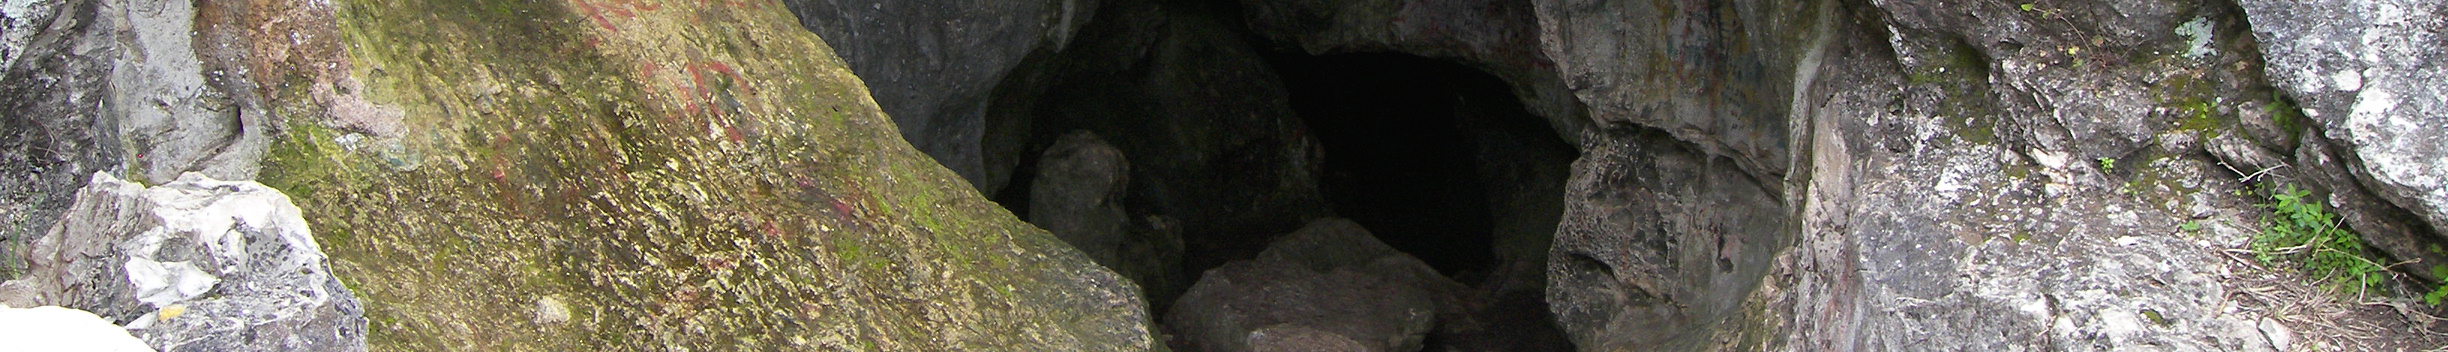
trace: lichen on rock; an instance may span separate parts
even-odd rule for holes
[[[975,195],[954,175],[905,144],[841,61],[773,1],[700,2],[609,0],[465,3],[399,0],[350,0],[326,9],[338,26],[305,36],[346,50],[327,59],[342,70],[298,71],[271,90],[288,120],[264,167],[263,181],[294,192],[335,259],[334,269],[366,298],[373,346],[402,349],[705,349],[740,345],[881,350],[1036,349],[1138,350],[1150,347],[1146,312],[1132,285]],[[370,128],[367,118],[397,118],[396,127]],[[361,94],[367,107],[330,101]]]

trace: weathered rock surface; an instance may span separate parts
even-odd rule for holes
[[[100,105],[83,103],[103,100],[110,64],[115,55],[112,46],[92,44],[107,43],[109,30],[95,30],[95,21],[78,20],[98,11],[97,1],[32,1],[0,6],[0,54],[0,106],[0,174],[0,226],[0,259],[21,257],[23,246],[46,231],[93,172],[119,167],[122,150],[114,137],[116,128],[100,115]],[[16,260],[0,260],[0,280],[23,270]]]
[[[1550,270],[1550,305],[1582,350],[1955,350],[2074,349],[2278,350],[2259,326],[2282,303],[2234,295],[2233,281],[2258,268],[2220,254],[2245,243],[2261,215],[2236,179],[2256,170],[2231,171],[2209,155],[2268,163],[2286,135],[2269,126],[2271,101],[2239,11],[2227,6],[2179,1],[2033,5],[1912,1],[1624,5],[1541,1],[1544,44],[1603,131],[1584,140]],[[1693,175],[1736,187],[1675,192],[1697,197],[1592,197],[1668,189]],[[1590,216],[1594,214],[1746,214],[1764,221],[1676,222],[1674,216]],[[1729,170],[1701,172],[1671,172],[1686,163]]]
[[[119,137],[136,157],[129,159],[128,171],[147,180],[169,180],[185,172],[200,172],[219,179],[252,179],[267,145],[272,124],[253,91],[244,68],[233,62],[228,41],[244,41],[217,31],[198,31],[215,25],[216,18],[199,16],[200,7],[230,6],[237,1],[105,0],[99,6],[97,27],[117,29],[108,38],[118,43],[118,57],[112,59],[104,111],[114,119]]]
[[[2239,1],[2268,63],[2269,83],[2293,98],[2320,134],[2337,146],[2336,156],[2353,178],[2336,178],[2331,201],[2353,211],[2349,222],[2375,240],[2374,244],[2401,259],[2422,259],[2417,268],[2448,264],[2448,254],[2429,249],[2448,240],[2440,235],[2448,232],[2448,161],[2448,107],[2448,69],[2448,54],[2438,50],[2448,26],[2448,4],[2435,1],[2270,1]],[[2428,276],[2428,269],[2412,270]]]
[[[13,245],[41,234],[86,175],[103,170],[129,170],[141,180],[169,180],[186,171],[227,179],[250,179],[269,141],[270,125],[245,70],[231,53],[244,48],[227,44],[244,40],[225,30],[198,30],[227,19],[198,16],[198,7],[224,6],[234,1],[73,0],[11,3],[0,16],[6,23],[0,59],[7,72],[0,76],[1,116],[0,171],[15,175],[0,182],[0,209],[7,210],[8,229],[0,230],[0,255]]]
[[[1810,46],[1824,18],[1836,9],[1832,1],[1798,4],[1776,4],[1751,2],[1650,4],[1588,0],[1542,0],[1533,2],[1541,47],[1575,96],[1587,106],[1589,118],[1595,126],[1634,124],[1667,131],[1711,154],[1730,157],[1743,168],[1764,177],[1781,177],[1790,158],[1788,116],[1797,82],[1808,82],[1810,59],[1802,48]]]
[[[1029,55],[1048,55],[1063,50],[1097,11],[1099,0],[968,0],[954,1],[784,0],[785,7],[797,15],[803,25],[820,35],[871,88],[878,105],[895,121],[905,139],[988,194],[1000,190],[1010,176],[1009,163],[996,167],[987,163],[983,144],[991,92]]]
[[[1668,349],[1696,349],[1720,323],[1738,315],[1743,298],[1759,284],[1758,278],[1770,267],[1767,254],[1788,241],[1782,232],[1791,221],[1772,193],[1752,179],[1721,176],[1743,174],[1730,159],[1706,155],[1661,133],[1620,132],[1585,135],[1583,160],[1575,164],[1573,180],[1567,185],[1565,212],[1549,257],[1547,298],[1560,325],[1583,350]]]
[[[1132,284],[1000,209],[904,141],[841,60],[775,1],[678,3],[592,1],[473,3],[364,0],[329,9],[338,19],[330,32],[304,33],[349,49],[305,66],[342,68],[305,74],[307,82],[361,82],[368,105],[320,103],[295,94],[287,132],[266,161],[264,181],[292,192],[331,248],[335,270],[366,298],[374,345],[402,349],[701,349],[742,345],[895,350],[1008,349],[1143,350],[1151,346],[1146,309]],[[547,299],[570,313],[566,321],[556,318]],[[392,134],[350,126],[397,126]]]
[[[1178,337],[1175,348],[1207,352],[1319,350],[1418,351],[1453,293],[1463,288],[1413,257],[1394,250],[1348,219],[1321,219],[1275,242],[1255,260],[1231,262],[1208,272],[1176,302],[1165,321]]]
[[[156,349],[182,351],[365,351],[366,321],[361,303],[331,274],[321,249],[287,196],[255,182],[222,182],[191,172],[170,183],[150,188],[97,173],[53,231],[30,247],[27,276],[0,284],[0,302],[13,306],[56,305],[91,311],[123,326]]]
[[[97,0],[0,7],[68,10],[24,41],[27,54],[14,57],[6,87],[12,170],[45,170],[8,183],[13,201],[60,189],[53,169],[140,176],[166,170],[215,172],[226,159],[274,187],[290,194],[331,260],[331,271],[357,293],[368,321],[363,337],[375,349],[416,350],[697,349],[743,345],[898,350],[1143,350],[1151,347],[1147,310],[1134,285],[985,201],[957,177],[906,144],[845,65],[776,1],[674,3],[653,1],[457,2],[370,0],[303,2],[201,1],[188,5]],[[115,318],[136,319],[160,306],[127,304],[98,311]],[[262,135],[265,155],[251,156],[217,145],[243,145]],[[182,19],[134,24],[88,19],[120,17]],[[9,204],[11,221],[34,217],[17,211],[39,199]],[[189,301],[183,316],[217,308]],[[110,104],[146,104],[148,110],[109,110]],[[150,327],[165,330],[185,323],[175,317]],[[120,170],[116,150],[135,160]],[[189,272],[173,265],[137,269]]]

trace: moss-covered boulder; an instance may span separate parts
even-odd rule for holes
[[[199,10],[199,28],[232,28],[248,39],[251,76],[284,128],[270,147],[259,179],[293,196],[345,282],[364,298],[376,350],[686,350],[789,347],[860,350],[1143,350],[1150,347],[1146,308],[1131,284],[985,200],[953,174],[911,148],[834,53],[773,0],[701,1],[619,0],[517,1],[344,0],[247,5]]]

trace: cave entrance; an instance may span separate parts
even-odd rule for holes
[[[1324,327],[1368,325],[1397,331],[1430,350],[1570,350],[1545,303],[1547,253],[1563,209],[1564,186],[1579,152],[1541,117],[1528,112],[1511,83],[1477,68],[1445,60],[1393,53],[1320,55],[1265,48],[1274,44],[1243,29],[1231,6],[1208,3],[1104,2],[1066,50],[1029,59],[996,86],[983,118],[982,154],[988,173],[1009,175],[982,185],[998,202],[1140,286],[1165,330],[1188,341],[1241,341],[1248,329],[1274,325]],[[1331,262],[1338,258],[1384,255],[1298,247],[1322,243],[1379,248],[1347,241],[1293,241],[1313,224],[1343,225],[1335,217],[1350,219],[1385,246],[1419,259],[1427,268],[1397,262],[1394,269],[1342,267],[1285,269],[1288,261]],[[1414,311],[1424,304],[1438,311],[1431,332],[1402,316],[1388,319],[1371,314]],[[1303,258],[1268,262],[1260,254],[1287,242],[1285,255]],[[1376,335],[1350,335],[1365,341],[1392,341]],[[1206,277],[1235,278],[1203,286]],[[1263,320],[1261,326],[1223,324]]]
[[[1525,109],[1508,83],[1482,71],[1456,63],[1404,54],[1346,54],[1314,56],[1297,53],[1272,53],[1267,58],[1282,77],[1292,105],[1323,152],[1323,172],[1319,181],[1335,213],[1364,225],[1386,243],[1419,258],[1456,280],[1474,284],[1508,264],[1543,267],[1544,253],[1561,208],[1561,187],[1577,152],[1538,117]]]
[[[1478,307],[1467,319],[1493,328],[1483,330],[1443,327],[1423,341],[1428,350],[1570,351],[1570,347],[1548,313],[1546,298],[1546,257],[1563,209],[1564,186],[1579,152],[1539,116],[1528,112],[1509,83],[1481,70],[1448,61],[1403,54],[1377,53],[1314,56],[1295,52],[1266,53],[1266,59],[1282,79],[1292,107],[1322,154],[1318,183],[1335,214],[1361,224],[1384,243],[1424,261],[1444,275],[1479,292],[1465,297]]]

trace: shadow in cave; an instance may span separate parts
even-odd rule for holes
[[[1293,105],[1324,152],[1322,185],[1334,212],[1369,227],[1383,241],[1464,282],[1475,282],[1500,266],[1498,218],[1544,217],[1543,222],[1554,222],[1555,210],[1521,209],[1524,188],[1559,188],[1575,151],[1549,130],[1540,117],[1527,113],[1503,80],[1462,65],[1404,54],[1350,54],[1318,56],[1278,52],[1267,57],[1284,80]],[[1531,187],[1523,182],[1538,182],[1543,170],[1554,185]],[[1506,241],[1545,234],[1510,233]]]
[[[1417,258],[1453,283],[1454,290],[1438,289],[1438,322],[1422,343],[1429,350],[1492,351],[1570,350],[1544,303],[1546,254],[1561,213],[1564,183],[1578,152],[1541,117],[1527,112],[1509,83],[1484,71],[1448,61],[1394,53],[1318,55],[1262,49],[1234,20],[1228,5],[1123,2],[1106,4],[1066,52],[1028,62],[998,87],[986,121],[989,150],[999,140],[1019,141],[1007,156],[988,155],[988,164],[1008,160],[1010,180],[993,198],[1022,218],[1058,233],[1092,223],[1117,237],[1066,236],[1091,257],[1140,284],[1154,313],[1171,320],[1175,303],[1201,276],[1230,262],[1254,259],[1274,241],[1321,217],[1349,217],[1386,245]],[[1088,171],[1112,174],[1113,169],[1083,170],[1068,151],[1109,148],[1123,160],[1120,197],[1060,186]],[[1080,148],[1083,133],[1097,136],[1099,146]]]
[[[1542,117],[1527,112],[1506,82],[1485,72],[1456,63],[1404,54],[1377,53],[1316,56],[1275,51],[1266,58],[1283,79],[1292,104],[1323,153],[1320,183],[1334,212],[1365,226],[1382,241],[1425,262],[1447,276],[1475,288],[1475,308],[1465,323],[1442,326],[1425,341],[1428,350],[1570,351],[1548,312],[1545,297],[1546,255],[1562,211],[1563,187],[1579,151],[1555,133]]]

